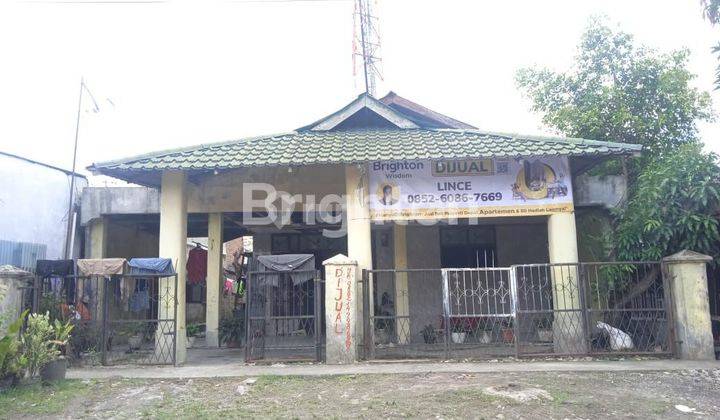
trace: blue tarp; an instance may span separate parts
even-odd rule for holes
[[[175,274],[171,259],[165,258],[134,258],[129,260],[128,264],[129,268],[129,274],[134,275],[163,276],[171,276]]]

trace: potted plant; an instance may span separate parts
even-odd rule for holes
[[[477,339],[480,344],[488,344],[492,343],[492,334],[493,330],[491,322],[484,322],[481,326],[478,331],[478,335]]]
[[[553,337],[552,320],[546,317],[540,318],[535,318],[535,325],[539,341],[544,343],[548,343],[553,341]]]
[[[20,343],[18,339],[18,334],[28,312],[26,309],[20,317],[9,325],[6,333],[0,340],[0,391],[1,391],[17,384],[22,376],[24,365],[24,359],[21,352]]]
[[[219,328],[219,338],[221,342],[226,344],[229,348],[240,347],[244,334],[244,324],[243,319],[235,316],[228,318],[223,318],[220,323]]]
[[[136,323],[126,323],[118,335],[126,338],[128,346],[128,353],[141,349],[142,343],[144,341],[146,329],[145,325],[141,321]]]
[[[454,344],[461,344],[465,342],[466,336],[467,334],[464,327],[461,322],[453,322],[451,325],[451,338]]]
[[[74,326],[69,321],[65,322],[55,319],[53,326],[53,332],[54,336],[48,345],[52,348],[54,356],[50,361],[42,366],[40,370],[40,374],[43,382],[51,382],[64,379],[65,378],[68,361],[67,360],[67,345]]]
[[[28,374],[31,378],[39,372],[44,382],[64,379],[67,366],[67,360],[65,356],[66,348],[73,326],[70,322],[63,322],[57,319],[51,325],[49,313],[43,314],[32,314],[28,317],[27,326],[21,337],[21,344],[24,361],[27,365]]]
[[[428,344],[435,344],[437,341],[437,332],[434,327],[430,324],[428,324],[423,328],[422,333],[423,338],[425,343]]]
[[[503,343],[510,343],[514,342],[515,336],[514,338],[513,320],[512,318],[508,318],[502,322],[501,327],[501,337]]]
[[[186,329],[187,343],[187,348],[191,348],[194,346],[196,339],[202,332],[202,326],[199,324],[192,323],[187,325]]]

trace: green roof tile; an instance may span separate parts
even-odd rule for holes
[[[196,171],[245,167],[356,163],[378,160],[465,158],[485,158],[562,155],[570,156],[605,155],[625,155],[639,152],[642,146],[630,144],[602,142],[572,138],[525,136],[468,130],[425,129],[403,130],[327,131],[307,131],[239,140],[157,152],[120,160],[93,164],[89,169],[94,172],[130,180],[133,173],[174,169]]]

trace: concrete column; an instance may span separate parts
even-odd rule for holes
[[[345,173],[346,179],[346,204],[345,209],[347,229],[347,241],[348,257],[357,262],[358,274],[363,269],[372,269],[372,253],[371,228],[368,203],[366,199],[368,185],[367,174],[363,165],[347,165]],[[357,326],[358,336],[358,344],[362,343],[363,331],[363,322],[359,322]],[[362,302],[363,297],[361,284],[357,282],[356,297]],[[358,304],[356,317],[362,321],[363,317],[362,311],[363,304]]]
[[[405,344],[409,343],[410,333],[409,302],[408,273],[395,273],[395,299],[396,333],[399,344]],[[393,230],[394,258],[394,265],[396,270],[407,269],[407,256],[406,225],[395,223]]]
[[[585,331],[581,308],[581,299],[577,265],[578,261],[576,226],[574,213],[559,213],[548,216],[548,235],[549,257],[551,264],[563,264],[552,267],[550,271],[552,280],[554,319],[553,328],[553,339],[555,352],[564,354],[583,353],[587,352],[587,344],[585,340]]]
[[[223,282],[222,259],[223,243],[223,218],[222,213],[212,213],[208,215],[208,240],[206,294],[206,345],[209,347],[219,347],[218,329],[221,303],[220,298],[220,292]]]
[[[663,259],[667,269],[671,301],[674,318],[675,338],[677,344],[676,353],[681,359],[694,360],[714,360],[714,346],[712,333],[706,270],[706,264],[712,261],[712,257],[691,251],[685,250]]]
[[[326,325],[326,364],[345,364],[357,362],[357,349],[359,342],[358,327],[362,325],[361,318],[357,318],[358,308],[358,296],[356,292],[358,283],[357,279],[358,275],[357,262],[341,254],[339,254],[323,262],[325,269],[325,303]]]
[[[107,253],[107,220],[103,217],[89,221],[89,238],[86,258],[97,259],[106,257]]]
[[[108,240],[107,242],[108,221],[106,217],[102,217],[92,220],[88,225],[88,240],[86,246],[86,258],[98,259],[107,257]],[[99,281],[96,283],[97,293],[90,295],[90,301],[88,306],[93,318],[99,322],[102,322],[104,315],[101,305],[104,299],[105,291],[105,281]],[[93,286],[93,281],[89,279],[83,279],[79,282],[88,282]],[[78,285],[79,288],[85,285]]]
[[[186,287],[187,231],[187,207],[186,174],[181,171],[165,171],[162,175],[160,197],[160,218],[159,257],[172,259],[178,274],[176,294],[172,296],[173,286],[167,282],[174,282],[174,279],[162,279],[160,284],[161,290],[169,290],[164,299],[176,299],[177,303],[175,330],[176,338],[176,364],[184,363],[186,359],[186,307]],[[161,302],[158,314],[159,319],[172,319],[175,314],[167,312],[172,310],[172,305],[164,305]],[[167,340],[168,335],[159,335],[156,340]],[[161,349],[169,344],[164,342],[162,346],[155,346]]]

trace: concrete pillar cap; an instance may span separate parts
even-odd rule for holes
[[[342,254],[338,254],[322,262],[323,265],[357,265],[357,261],[346,256]]]
[[[714,259],[710,256],[686,249],[681,251],[677,253],[663,258],[662,261],[666,263],[686,263],[690,262],[699,263],[708,263]]]
[[[32,273],[11,265],[2,265],[0,268],[0,278],[7,278],[26,279],[30,279],[34,276]]]

